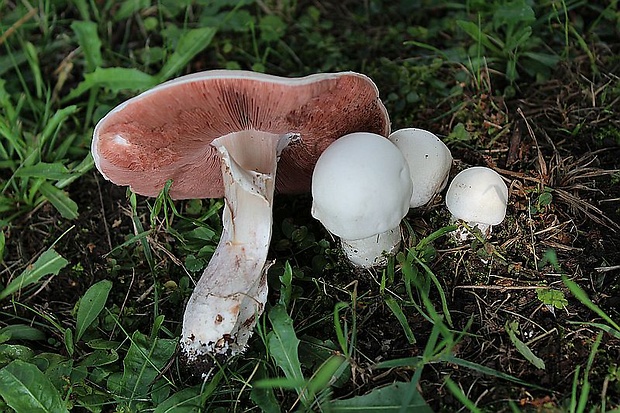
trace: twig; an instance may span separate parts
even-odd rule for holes
[[[535,238],[534,231],[534,226],[532,216],[532,209],[530,199],[528,196],[528,211],[527,209],[528,217],[528,226],[530,231],[531,239],[532,253],[534,261],[534,268],[538,269],[539,268],[538,263],[538,258],[536,254]]]
[[[537,150],[537,157],[539,165],[540,170],[539,171],[541,183],[548,182],[548,168],[537,140],[533,130],[523,112],[520,107],[516,109],[518,113],[522,118],[525,124],[529,134],[533,141]],[[554,150],[555,152],[555,145]]]
[[[136,302],[140,303],[146,299],[151,293],[154,289],[154,284],[151,284],[136,300]]]
[[[6,41],[6,39],[10,36],[20,27],[34,16],[38,11],[36,8],[30,10],[23,16],[12,25],[0,38],[0,46]]]
[[[615,266],[596,267],[595,266],[594,270],[601,273],[606,272],[617,270],[619,270],[620,269],[620,265],[613,265]]]
[[[119,317],[118,321],[120,324],[120,317],[122,317],[126,305],[134,283],[135,279],[135,269],[132,270],[132,275],[131,280],[122,304],[119,310]],[[109,336],[110,338],[114,337],[115,331],[118,324],[119,323],[115,323]]]
[[[453,287],[456,289],[473,289],[496,290],[523,290],[542,289],[549,288],[546,286],[510,286],[488,285],[461,285]]]
[[[97,186],[101,207],[102,219],[103,225],[105,230],[109,248],[110,252],[113,249],[111,237],[107,221],[105,218],[106,214],[103,197],[99,180],[96,174],[95,175],[95,181]]]
[[[554,328],[548,331],[546,331],[542,334],[537,336],[525,343],[528,347],[547,336],[554,333],[557,333],[558,331],[556,327],[554,327]]]
[[[509,314],[527,321],[528,322],[532,323],[533,325],[537,327],[546,334],[548,331],[543,327],[539,324],[537,323],[533,320],[525,316],[515,312],[501,308],[498,308],[498,310],[503,312]]]

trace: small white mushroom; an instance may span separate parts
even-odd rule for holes
[[[434,196],[445,188],[452,163],[451,153],[447,146],[434,134],[426,130],[415,128],[404,128],[396,131],[389,135],[389,139],[400,149],[408,163],[413,185],[413,191],[410,202],[410,208],[420,207],[428,203]]]
[[[398,248],[401,239],[400,222],[408,211],[412,188],[407,162],[397,147],[384,137],[373,133],[358,132],[346,135],[331,144],[322,154],[317,162],[312,179],[312,194],[313,198],[312,215],[317,219],[333,234],[340,237],[343,250],[351,262],[358,267],[368,268],[373,266],[382,265],[386,262],[384,253],[392,253]]]
[[[492,169],[484,167],[472,167],[464,170],[455,176],[447,191],[446,198],[446,206],[451,213],[453,221],[464,220],[470,228],[478,227],[484,236],[488,237],[492,230],[492,226],[500,224],[505,219],[508,196],[508,189],[500,175]],[[466,229],[457,234],[457,239],[464,240],[471,236]]]

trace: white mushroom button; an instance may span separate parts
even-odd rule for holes
[[[492,226],[500,224],[505,219],[508,196],[508,189],[500,175],[493,170],[485,167],[474,167],[464,170],[455,176],[448,189],[446,196],[446,205],[454,220],[463,220],[472,228],[477,226],[484,236],[488,237],[492,230]],[[460,240],[466,240],[469,236],[468,230],[464,230],[457,235]]]
[[[428,203],[434,196],[445,188],[452,163],[451,153],[447,146],[434,134],[426,130],[415,128],[404,128],[389,134],[389,139],[400,149],[408,163],[413,185],[413,191],[410,202],[410,208],[420,207]]]
[[[317,219],[333,234],[340,237],[343,249],[349,260],[356,266],[367,268],[386,263],[385,253],[393,253],[399,246],[401,237],[400,222],[408,211],[412,188],[407,162],[397,147],[384,137],[373,133],[358,132],[346,135],[335,141],[322,154],[317,162],[312,179],[312,194],[313,198],[312,215]]]

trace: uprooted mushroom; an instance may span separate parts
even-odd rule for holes
[[[273,192],[296,193],[308,191],[314,166],[320,154],[332,141],[352,132],[365,131],[387,136],[389,132],[389,119],[373,82],[365,76],[351,72],[313,75],[301,78],[285,78],[242,71],[215,70],[184,76],[162,84],[123,103],[106,115],[95,128],[92,147],[95,164],[104,177],[119,185],[127,185],[138,194],[155,197],[169,180],[173,180],[169,195],[175,199],[224,197],[223,230],[217,249],[196,286],[185,310],[181,341],[182,355],[189,364],[210,364],[210,356],[230,356],[243,351],[266,301],[267,289],[265,265],[271,236]]]

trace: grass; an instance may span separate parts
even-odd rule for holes
[[[618,141],[620,14],[617,2],[549,1],[534,5],[523,0],[482,2],[315,2],[284,0],[253,1],[40,1],[0,2],[0,358],[0,411],[184,412],[203,411],[510,411],[599,412],[620,410],[619,226]],[[448,234],[453,228],[441,199],[406,216],[404,248],[383,270],[359,271],[348,266],[335,241],[310,215],[309,195],[275,197],[269,301],[246,354],[216,367],[208,381],[192,379],[175,358],[184,304],[219,240],[221,200],[172,201],[165,190],[155,199],[145,199],[107,182],[94,170],[89,147],[94,124],[122,100],[180,74],[215,68],[244,69],[291,77],[326,71],[356,70],[376,81],[396,129],[413,126],[429,129],[443,138],[456,158],[451,177],[470,164],[493,167],[511,182],[508,216],[489,241],[480,237],[459,245]]]

